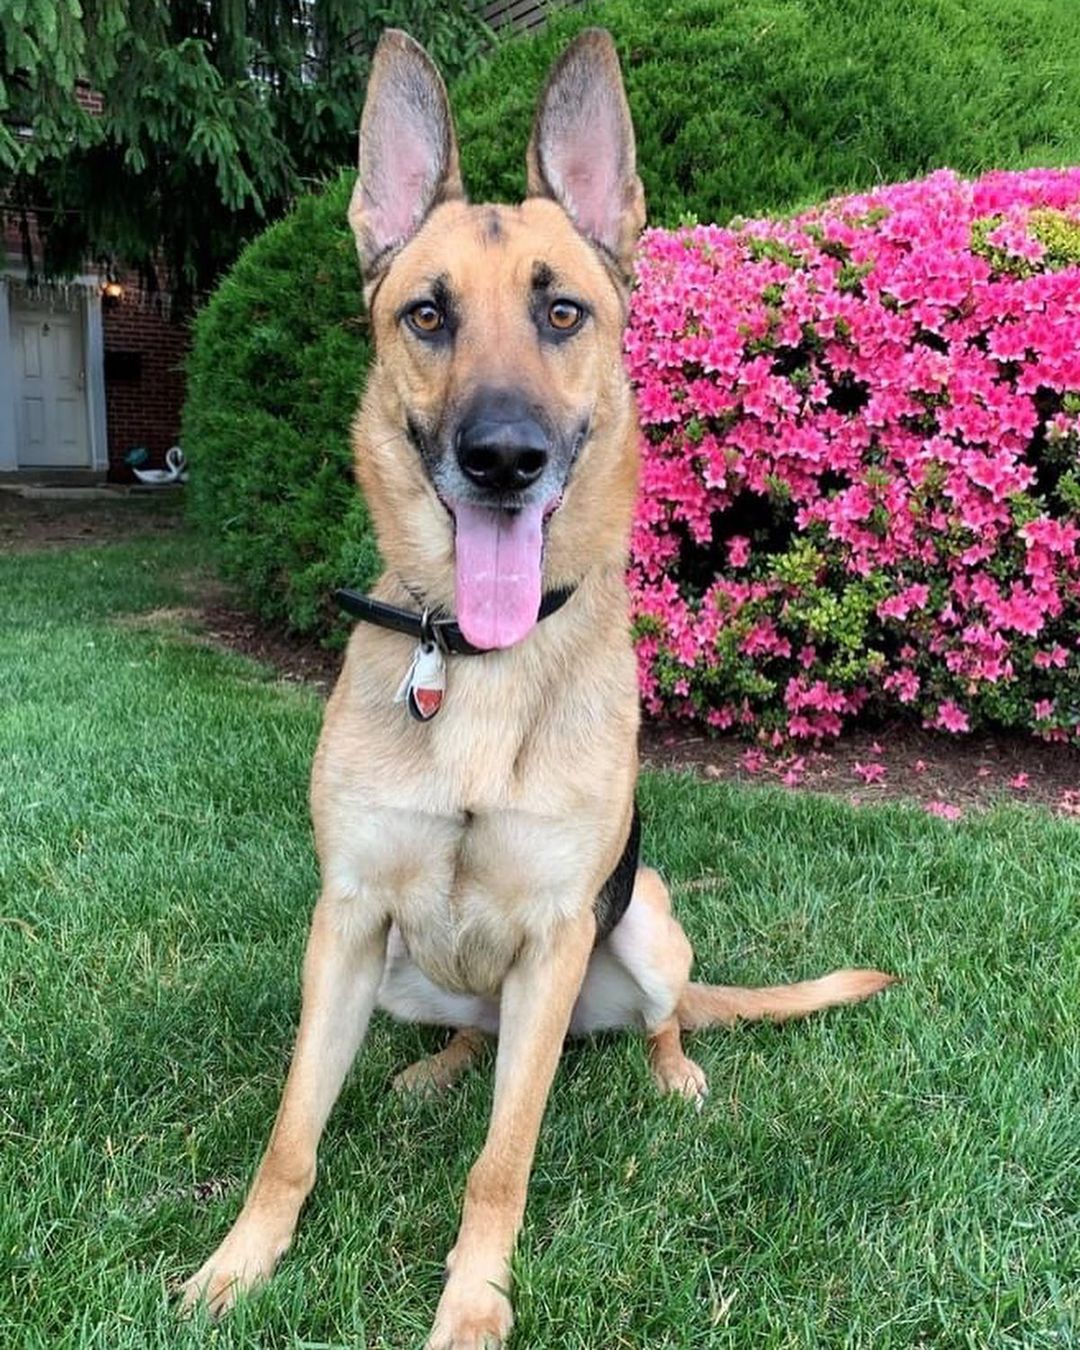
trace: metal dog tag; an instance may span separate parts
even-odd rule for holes
[[[446,683],[446,666],[443,652],[434,641],[420,642],[415,650],[409,667],[395,695],[394,703],[405,703],[411,716],[418,721],[425,722],[431,720],[440,710],[444,698]]]

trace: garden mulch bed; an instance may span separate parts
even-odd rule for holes
[[[1080,751],[1013,735],[982,733],[952,740],[900,722],[848,733],[837,743],[797,751],[764,749],[732,738],[713,739],[686,727],[646,722],[641,733],[642,762],[651,767],[681,769],[721,781],[755,782],[834,795],[855,803],[909,800],[948,818],[1007,800],[1046,804],[1064,815],[1080,816]],[[91,543],[179,528],[184,521],[175,501],[120,496],[114,501],[39,500],[0,494],[0,553]],[[340,670],[341,654],[267,626],[233,603],[220,583],[200,581],[193,589],[184,618],[212,643],[244,654],[273,667],[287,681],[308,684],[327,696]]]
[[[12,490],[0,490],[0,555],[110,542],[138,535],[174,531],[184,526],[181,493],[87,489],[67,491],[64,496],[23,496]]]
[[[650,767],[687,770],[712,779],[759,783],[836,795],[857,804],[902,800],[915,801],[948,818],[957,812],[992,806],[1004,800],[1039,802],[1065,814],[1080,816],[1080,753],[1072,748],[1004,734],[980,734],[951,740],[901,722],[850,732],[834,744],[795,752],[766,750],[732,738],[709,738],[689,728],[647,721],[641,730],[641,760]],[[341,655],[267,627],[241,609],[212,603],[201,610],[201,623],[209,640],[275,667],[285,679],[311,684],[327,695],[340,669]]]
[[[1006,800],[1035,802],[1052,807],[1063,814],[1080,816],[1080,752],[1072,748],[1002,733],[983,733],[950,739],[908,723],[897,722],[870,729],[856,729],[830,745],[793,751],[766,751],[729,738],[711,739],[686,729],[654,724],[643,727],[642,759],[650,765],[688,769],[716,779],[767,783],[839,796],[855,804],[907,800],[927,806],[934,814],[954,818],[970,809],[990,807]]]
[[[316,643],[299,638],[262,622],[250,612],[211,597],[207,603],[197,606],[200,624],[209,640],[231,650],[238,651],[276,669],[284,679],[314,686],[325,696],[329,695],[340,670],[344,653],[327,650]]]

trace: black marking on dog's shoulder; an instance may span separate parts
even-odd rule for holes
[[[485,235],[487,242],[498,243],[503,240],[503,228],[499,210],[493,206],[487,213],[485,220]]]
[[[600,943],[612,932],[624,915],[630,903],[639,862],[641,825],[638,807],[635,802],[628,838],[621,857],[601,889],[594,905],[594,912],[596,919],[596,944]]]

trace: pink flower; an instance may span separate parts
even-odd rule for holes
[[[929,597],[929,586],[917,584],[905,588],[892,597],[878,605],[878,613],[881,618],[906,619],[913,609],[921,609],[925,607]]]
[[[749,561],[750,553],[750,540],[743,536],[734,536],[727,541],[728,562],[730,567],[737,570],[745,567]]]
[[[1050,650],[1036,652],[1033,658],[1033,664],[1038,668],[1044,670],[1055,668],[1063,668],[1067,663],[1069,654],[1067,649],[1059,644],[1055,644]]]
[[[858,776],[868,785],[874,785],[883,782],[887,773],[886,767],[879,763],[864,763],[855,762],[853,766],[853,773]]]
[[[948,821],[956,821],[961,818],[963,813],[961,807],[938,800],[933,800],[926,803],[924,808],[927,813]]]
[[[940,728],[955,734],[966,733],[970,728],[968,716],[953,700],[946,700],[939,705],[935,725]]]
[[[895,693],[900,703],[907,704],[913,702],[919,691],[921,682],[918,676],[910,669],[902,669],[886,676],[883,681],[883,686],[887,691]]]
[[[1037,238],[1027,232],[1023,219],[1023,213],[1013,210],[1009,218],[996,228],[987,234],[987,243],[1001,249],[1013,257],[1034,261],[1040,259],[1045,252],[1045,247]]]
[[[1012,789],[1018,791],[1027,791],[1030,785],[1029,776],[1026,772],[1020,772],[1008,780],[1008,786]]]
[[[751,748],[744,751],[740,757],[740,765],[747,773],[754,774],[761,772],[768,762],[768,757],[761,749]]]

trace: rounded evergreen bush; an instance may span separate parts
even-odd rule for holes
[[[363,587],[375,578],[379,564],[365,508],[353,482],[348,432],[370,355],[353,239],[345,218],[353,175],[345,173],[322,194],[303,199],[292,214],[263,233],[246,249],[196,320],[183,423],[183,443],[190,462],[190,508],[224,574],[263,618],[284,623],[298,632],[340,636],[343,629],[329,596],[344,577]]]
[[[467,184],[474,199],[518,199],[524,190],[524,150],[537,93],[550,62],[574,32],[592,22],[609,27],[619,48],[639,141],[639,160],[653,223],[675,225],[687,216],[723,223],[734,213],[783,212],[841,191],[912,176],[945,163],[962,170],[1080,160],[1080,68],[1072,57],[1080,41],[1080,8],[1067,0],[900,0],[888,7],[866,0],[613,0],[557,13],[539,36],[505,42],[484,66],[452,87]],[[184,422],[194,514],[226,574],[264,617],[338,641],[345,629],[328,599],[334,584],[368,585],[378,565],[368,521],[351,476],[348,431],[368,356],[355,253],[344,216],[353,174],[349,171],[250,244],[197,320]]]

